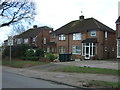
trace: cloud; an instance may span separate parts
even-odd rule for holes
[[[115,29],[115,21],[117,20],[118,16],[118,1],[120,0],[32,0],[36,2],[37,6],[37,14],[35,18],[35,22],[32,23],[40,26],[46,25],[51,27],[55,30],[68,23],[71,21],[76,20],[78,20],[80,15],[82,10],[84,12],[82,13],[85,17],[86,18],[90,18],[92,17],[98,20],[108,26],[114,29]],[[0,29],[0,42],[1,42],[6,39],[7,39],[7,36],[10,35],[11,31],[7,29],[9,28],[7,27],[3,29]]]
[[[89,0],[36,0],[38,9],[37,8],[38,13],[38,17],[37,15],[36,20],[40,23],[46,23],[44,24],[52,26],[55,30],[56,29],[69,22],[73,20],[79,19],[80,14],[81,16],[81,11],[83,11],[83,15],[87,18],[93,17],[94,18],[95,18],[100,21],[112,28],[115,29],[115,25],[114,21],[115,22],[117,18],[117,13],[118,9],[117,8],[118,0],[91,0],[93,1]]]

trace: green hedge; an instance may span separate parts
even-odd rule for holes
[[[11,46],[11,56],[16,58],[17,57],[18,58],[22,56],[26,56],[25,55],[26,50],[30,48],[30,46],[26,44],[21,44],[19,45]],[[3,55],[6,56],[10,56],[10,47],[9,46],[5,48],[3,52]]]
[[[33,56],[35,57],[21,57],[20,59],[24,60],[28,60],[37,61],[39,60],[39,57],[37,57]]]

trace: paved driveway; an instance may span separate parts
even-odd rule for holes
[[[78,60],[77,61],[65,62],[59,62],[54,64],[67,65],[77,66],[81,66],[94,67],[103,68],[116,69],[120,69],[119,64],[120,66],[120,62],[116,61],[111,61],[97,60],[86,60],[82,61]]]

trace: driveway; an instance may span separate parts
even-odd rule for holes
[[[83,61],[78,60],[74,61],[68,62],[63,62],[53,63],[59,65],[65,65],[76,66],[85,67],[83,66],[92,67],[104,68],[113,69],[120,69],[119,65],[120,63],[120,62],[116,61],[111,61],[97,60],[85,60]]]

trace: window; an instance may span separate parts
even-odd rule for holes
[[[17,39],[17,44],[21,44],[21,39]]]
[[[118,40],[118,44],[117,48],[118,46],[118,50],[117,53],[118,51],[117,57],[120,57],[120,40]]]
[[[28,39],[24,39],[24,44],[28,44]]]
[[[81,40],[81,33],[74,33],[73,36],[73,40]]]
[[[66,39],[65,35],[61,34],[63,35],[59,35],[59,40],[65,40]]]
[[[96,30],[93,30],[92,32],[91,30],[91,34],[90,32],[91,36],[96,36]]]
[[[108,35],[107,34],[107,30],[105,33],[105,37],[106,39]]]
[[[107,47],[105,47],[105,51],[107,52]]]
[[[75,54],[81,54],[80,46],[73,46],[72,49],[72,53]]]
[[[43,45],[44,44],[46,44],[46,38],[44,37]]]
[[[34,43],[36,41],[36,37],[34,37],[33,40]]]
[[[64,46],[60,46],[59,49],[59,53],[64,54],[65,52],[65,47]]]
[[[49,54],[50,50],[50,47],[47,47],[47,51]]]
[[[51,38],[55,38],[57,36],[55,34],[51,34]]]

